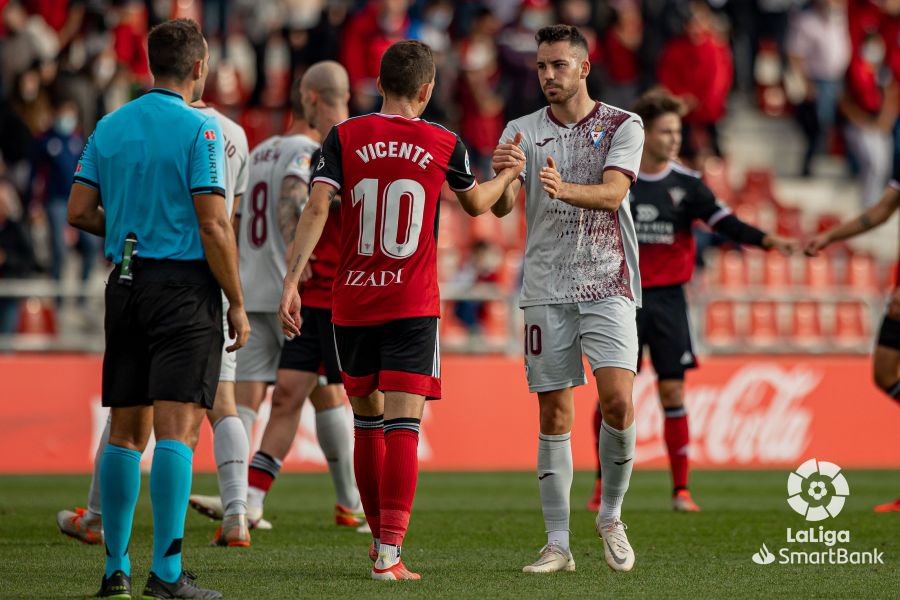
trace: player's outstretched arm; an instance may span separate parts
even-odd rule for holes
[[[478,216],[488,211],[500,200],[504,193],[518,177],[524,165],[524,157],[517,168],[508,168],[501,171],[492,179],[476,186],[467,191],[455,192],[462,207],[470,216]]]
[[[517,177],[504,191],[500,198],[491,208],[492,213],[497,217],[502,218],[511,212],[514,206],[522,185],[521,179]]]
[[[76,182],[72,186],[68,203],[68,221],[70,225],[84,231],[105,238],[105,212],[101,204],[99,191],[91,187]]]
[[[697,189],[689,194],[684,201],[684,206],[689,216],[693,219],[700,219],[713,229],[716,233],[737,244],[755,246],[766,249],[774,249],[785,255],[790,255],[800,249],[800,242],[795,239],[765,232],[752,225],[741,220],[715,198],[715,194],[703,183],[698,181]]]
[[[807,241],[804,250],[808,256],[814,256],[832,243],[854,237],[870,230],[884,223],[900,206],[900,190],[892,186],[886,189],[879,202],[865,210],[861,215],[816,236]]]
[[[297,223],[294,238],[293,251],[288,264],[288,271],[285,277],[282,298],[279,310],[279,317],[282,323],[282,328],[285,333],[293,336],[300,334],[300,300],[298,288],[301,277],[322,234],[328,217],[330,204],[338,192],[337,188],[326,183],[316,182],[313,186],[308,202]]]
[[[633,182],[629,176],[617,170],[611,169],[605,170],[603,174],[603,183],[591,185],[577,184],[564,182],[556,167],[555,159],[548,157],[546,166],[540,170],[540,179],[545,192],[553,199],[559,200],[579,208],[598,210],[617,211]]]

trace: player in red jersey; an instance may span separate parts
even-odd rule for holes
[[[896,275],[896,286],[886,310],[873,356],[873,375],[875,384],[893,400],[900,403],[900,263]],[[866,209],[861,215],[814,237],[806,243],[805,250],[807,255],[814,256],[830,244],[860,235],[886,222],[900,207],[900,173],[895,173],[879,202]],[[900,512],[900,497],[897,500],[876,506],[874,512]]]
[[[431,49],[418,41],[402,41],[391,46],[382,57],[378,88],[384,99],[381,112],[353,118],[334,126],[324,142],[314,175],[312,194],[297,226],[294,249],[285,283],[279,314],[286,334],[299,335],[301,299],[296,286],[326,224],[330,203],[340,191],[342,228],[340,258],[333,289],[334,334],[343,380],[355,414],[355,471],[365,513],[379,552],[371,576],[377,580],[420,579],[405,568],[400,558],[400,549],[408,524],[418,473],[417,456],[418,434],[425,400],[441,397],[438,325],[440,306],[436,264],[436,236],[440,190],[445,180],[466,212],[473,216],[487,212],[524,167],[524,153],[518,152],[519,162],[480,186],[471,173],[467,152],[459,137],[441,126],[419,119],[433,91],[435,70]]]
[[[703,221],[720,235],[736,243],[781,251],[787,255],[799,247],[797,241],[767,233],[741,221],[725,206],[719,203],[712,192],[702,181],[699,173],[686,168],[676,161],[681,145],[681,117],[685,106],[666,91],[652,90],[638,99],[632,109],[644,120],[645,140],[637,181],[632,189],[631,209],[638,241],[643,305],[637,314],[639,369],[644,346],[649,346],[651,362],[658,379],[658,392],[665,416],[664,436],[671,466],[673,486],[672,505],[674,510],[682,512],[700,511],[688,489],[688,455],[689,439],[688,416],[684,403],[684,372],[697,367],[683,286],[692,278],[695,261],[695,246],[691,228],[695,220]],[[599,508],[602,488],[598,458],[598,476],[593,496],[587,505],[591,511]],[[600,436],[601,418],[599,403],[594,421],[595,435]]]

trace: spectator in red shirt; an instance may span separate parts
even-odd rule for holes
[[[134,79],[145,87],[149,87],[152,82],[150,75],[146,43],[147,31],[147,17],[143,4],[132,1],[127,3],[118,10],[119,22],[113,30],[114,46],[118,62],[125,67]]]
[[[733,65],[731,52],[727,43],[716,29],[714,16],[706,2],[694,0],[690,5],[689,15],[682,35],[670,40],[665,46],[658,65],[657,74],[659,82],[673,94],[683,101],[688,109],[684,122],[685,157],[691,159],[697,156],[700,144],[698,139],[705,133],[711,150],[716,156],[721,156],[717,125],[725,114],[727,98],[733,82]]]
[[[460,111],[460,133],[470,153],[470,158],[475,171],[481,179],[490,178],[492,152],[505,127],[504,110],[505,103],[500,89],[501,77],[498,60],[498,52],[495,38],[500,29],[501,25],[490,9],[482,8],[475,14],[470,35],[461,41],[458,48],[460,71],[457,92]]]
[[[85,15],[84,0],[26,0],[26,8],[30,14],[38,15],[43,18],[47,25],[57,32],[60,47],[65,48],[80,29]]]
[[[893,163],[893,144],[892,133],[898,114],[898,83],[892,77],[886,61],[885,45],[880,35],[870,34],[852,58],[847,74],[845,90],[839,104],[840,108],[846,119],[845,136],[848,147],[859,163],[859,175],[863,187],[862,194],[863,205],[868,206],[877,202],[890,176]]]
[[[342,37],[341,62],[348,71],[352,93],[351,108],[354,113],[366,113],[375,110],[380,99],[375,85],[382,56],[389,46],[407,37],[409,26],[408,10],[409,0],[370,0],[366,7],[352,17],[349,21]]]
[[[638,52],[643,38],[643,25],[639,6],[632,0],[620,0],[612,5],[612,17],[604,37],[604,59],[607,85],[604,91],[604,96],[606,103],[622,108],[628,109],[637,97],[639,89],[640,66]]]

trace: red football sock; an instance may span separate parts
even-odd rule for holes
[[[380,538],[380,493],[385,452],[385,439],[383,425],[383,415],[372,417],[354,415],[354,435],[355,439],[354,452],[354,467],[356,480],[367,521],[371,529],[373,538]]]
[[[597,480],[601,479],[602,475],[599,450],[599,438],[602,420],[602,414],[600,409],[599,400],[595,408],[595,410],[593,421],[593,428],[595,444],[594,445],[595,455],[597,467]]]
[[[279,460],[261,451],[257,451],[253,456],[248,471],[248,486],[256,488],[268,493],[281,468],[282,461]]]
[[[689,430],[687,413],[683,407],[665,409],[664,436],[670,461],[674,490],[686,489],[688,484],[688,471],[689,467],[688,460]]]
[[[400,546],[407,530],[417,482],[418,471],[417,450],[419,435],[419,419],[393,419],[385,422],[385,469],[381,487],[381,543]]]

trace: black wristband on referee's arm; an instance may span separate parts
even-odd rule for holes
[[[123,251],[118,280],[119,284],[130,286],[133,282],[133,271],[134,267],[133,260],[137,253],[137,238],[135,233],[127,233],[123,247]]]

